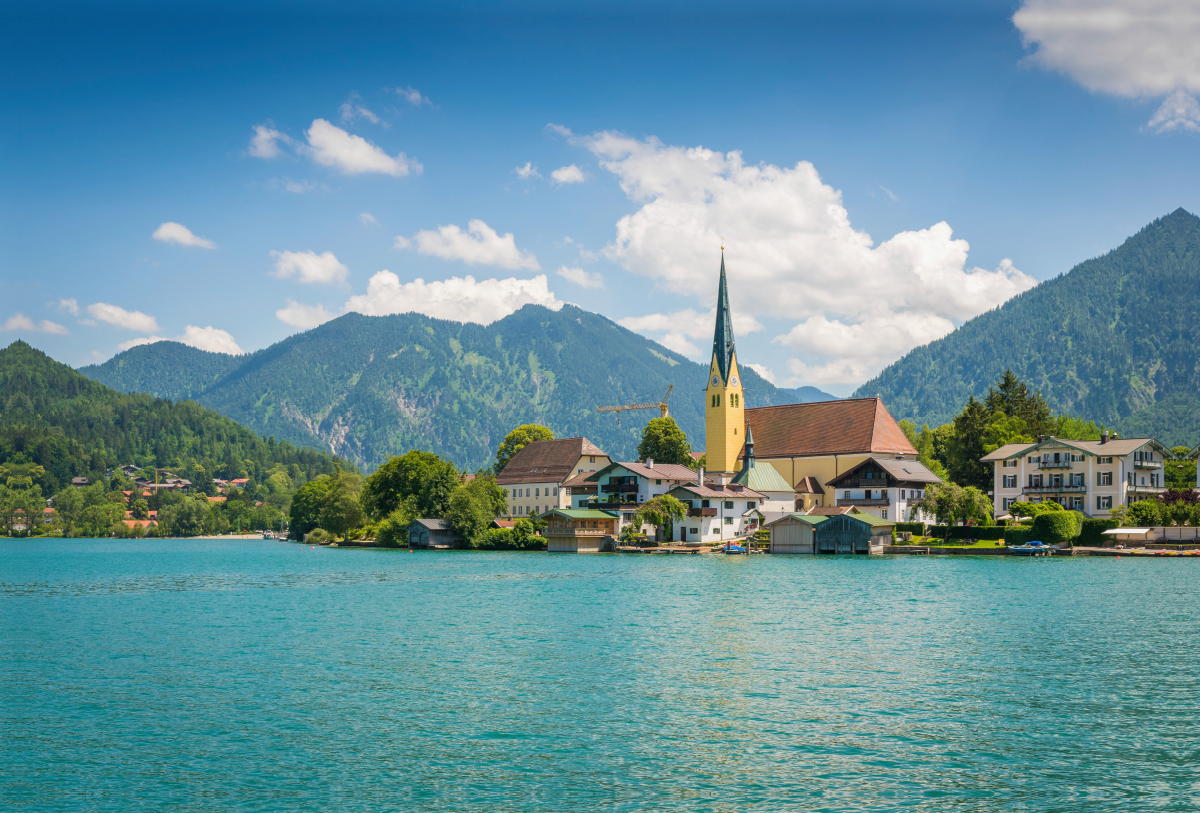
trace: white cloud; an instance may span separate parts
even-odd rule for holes
[[[548,123],[545,127],[547,131],[569,139],[573,138],[574,136],[573,132],[568,128],[564,126],[552,123]]]
[[[604,279],[599,273],[589,272],[581,268],[562,266],[556,273],[560,276],[583,288],[600,289],[605,287]]]
[[[557,311],[563,304],[548,290],[546,275],[538,275],[530,279],[491,279],[478,281],[472,276],[429,282],[419,279],[402,284],[396,274],[385,270],[377,273],[369,280],[367,294],[349,298],[345,310],[371,315],[417,312],[436,318],[487,325],[512,313],[527,304],[537,304]]]
[[[765,380],[772,384],[776,384],[776,376],[769,368],[764,365],[753,363],[746,363],[742,366],[752,369],[757,373]]]
[[[296,194],[302,194],[316,188],[316,185],[306,180],[295,181],[286,178],[283,185],[286,191]]]
[[[382,149],[363,138],[349,133],[323,119],[315,119],[307,132],[308,146],[299,148],[301,152],[317,163],[337,169],[344,174],[376,173],[399,177],[424,171],[422,165],[401,152],[394,157],[387,154]]]
[[[470,265],[480,264],[510,269],[524,268],[538,271],[540,267],[535,256],[516,247],[513,233],[499,234],[479,218],[469,221],[467,233],[456,225],[441,226],[436,230],[420,230],[410,242],[407,238],[396,237],[395,247],[404,249],[415,243],[419,253],[451,260],[460,260]]]
[[[669,313],[652,314],[638,317],[628,317],[618,320],[619,324],[635,332],[650,336],[668,348],[697,360],[707,362],[712,350],[703,350],[690,340],[711,340],[714,334],[716,311],[715,306],[711,311],[699,312],[691,308]],[[764,330],[763,325],[749,313],[734,311],[732,315],[735,335],[743,335]]]
[[[1200,51],[1194,45],[1200,37],[1200,9],[1194,0],[1027,0],[1013,17],[1013,23],[1021,32],[1027,46],[1036,47],[1029,61],[1071,77],[1089,90],[1127,98],[1167,98],[1149,124],[1160,132],[1177,129],[1200,130],[1200,110],[1191,94],[1200,93]]]
[[[87,308],[87,312],[94,318],[119,328],[143,332],[153,332],[159,329],[158,323],[154,317],[138,311],[129,311],[115,305],[100,302],[91,304]]]
[[[173,222],[164,222],[152,233],[152,238],[166,243],[173,243],[184,246],[212,249],[217,247],[213,241],[193,234],[186,226]]]
[[[313,328],[336,317],[336,314],[327,311],[323,305],[312,306],[299,303],[289,298],[286,307],[275,312],[276,317],[284,323],[305,329]]]
[[[890,189],[886,187],[881,185],[880,188],[890,200],[894,202],[898,202],[899,200],[898,196]]]
[[[396,236],[394,240],[394,248],[401,249],[409,249],[412,245],[412,241],[403,236]]]
[[[356,94],[352,94],[350,98],[338,108],[342,122],[351,122],[357,118],[363,118],[377,125],[381,125],[386,128],[388,124],[384,122],[372,111],[361,104],[361,98]]]
[[[58,303],[53,303],[60,311],[64,311],[73,316],[78,316],[79,310],[77,299],[71,298],[69,299],[61,299],[56,302]]]
[[[968,242],[954,239],[946,222],[922,230],[902,232],[877,245],[866,232],[853,230],[839,191],[823,183],[812,163],[801,162],[790,168],[769,165],[747,166],[739,153],[666,146],[654,138],[642,141],[611,132],[574,140],[587,147],[618,180],[624,192],[641,207],[618,221],[615,240],[605,253],[631,271],[650,278],[667,291],[691,296],[707,305],[715,300],[721,235],[729,236],[727,262],[732,306],[758,317],[795,318],[797,314],[822,315],[828,322],[857,326],[867,335],[886,328],[895,342],[888,349],[849,343],[834,350],[825,345],[788,344],[807,353],[832,352],[831,361],[857,360],[869,374],[935,333],[929,326],[955,324],[986,311],[1036,283],[1005,260],[994,270],[967,267]],[[673,323],[663,328],[678,339],[701,338],[694,332]],[[902,331],[896,325],[914,319],[917,325]]]
[[[172,340],[203,350],[210,352],[234,355],[241,355],[243,352],[229,332],[209,326],[205,327],[187,325],[183,334],[177,336]],[[118,348],[123,351],[138,346],[169,340],[168,338],[155,335],[145,337],[135,338],[119,344]]]
[[[276,258],[275,268],[271,275],[281,279],[296,277],[302,284],[344,284],[348,273],[348,268],[338,260],[330,250],[318,255],[311,250],[302,252],[286,251],[272,251],[271,256]]]
[[[585,176],[582,170],[576,164],[572,164],[567,166],[561,167],[551,172],[551,177],[555,183],[566,184],[581,183],[585,181]]]
[[[540,178],[542,177],[535,166],[530,162],[527,162],[524,166],[520,167],[514,168],[513,172],[517,174],[523,181],[531,178]]]
[[[378,221],[374,216],[369,213],[364,212],[359,215],[359,218],[363,225],[378,225]]]
[[[408,86],[403,88],[398,87],[393,90],[400,98],[415,106],[428,105],[432,105],[431,101],[414,88]]]
[[[283,154],[279,146],[280,142],[291,145],[295,143],[291,138],[276,129],[263,125],[254,125],[253,134],[248,151],[253,156],[265,159],[273,159]]]
[[[65,327],[47,320],[42,320],[35,324],[33,320],[21,313],[17,313],[4,322],[0,329],[6,331],[30,331],[61,335],[69,334],[69,330]]]

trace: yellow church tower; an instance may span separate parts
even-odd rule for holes
[[[706,469],[714,473],[735,471],[738,454],[743,444],[744,419],[743,392],[737,365],[733,331],[728,298],[726,274],[722,247],[721,265],[713,352],[706,394]]]

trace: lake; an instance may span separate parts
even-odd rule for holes
[[[2,540],[0,555],[0,808],[10,811],[825,811],[1196,810],[1200,805],[1196,760],[1200,690],[1199,571],[1193,562],[1118,558],[661,556],[395,551],[317,548],[275,541]]]

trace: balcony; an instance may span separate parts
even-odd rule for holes
[[[600,491],[604,493],[615,494],[636,494],[638,490],[638,483],[607,483],[600,486]]]
[[[850,498],[842,498],[836,500],[836,506],[853,506],[876,507],[884,507],[890,505],[890,500],[884,499]]]
[[[844,488],[880,490],[888,488],[888,481],[882,478],[872,478],[870,479],[856,479],[845,481],[840,481],[836,487],[840,489]]]
[[[1068,460],[1066,461],[1040,460],[1038,464],[1039,469],[1068,469],[1072,466],[1072,462]]]
[[[1126,490],[1130,493],[1136,493],[1157,494],[1166,490],[1166,486],[1138,485],[1129,485]]]
[[[600,537],[613,533],[609,530],[600,528],[578,528],[550,525],[545,532],[547,536],[575,538],[589,538]]]
[[[1042,485],[1040,486],[1027,486],[1022,488],[1023,493],[1086,493],[1087,487],[1083,485]]]
[[[1162,462],[1144,460],[1142,461],[1134,461],[1134,469],[1141,469],[1158,470],[1162,468]]]
[[[688,513],[688,517],[716,517],[718,514],[718,508],[689,508]]]

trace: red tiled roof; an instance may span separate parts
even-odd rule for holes
[[[523,483],[546,482],[561,483],[573,475],[576,462],[583,456],[606,456],[606,454],[584,437],[577,437],[529,443],[512,457],[496,479],[497,484],[502,485]]]
[[[867,398],[746,409],[746,423],[753,431],[756,458],[798,457],[837,454],[903,454],[916,456],[917,452],[879,398]]]
[[[704,498],[730,499],[737,498],[765,499],[765,495],[748,488],[737,488],[730,484],[723,485],[705,480],[705,485],[701,486],[694,482],[682,484],[674,487],[669,493],[682,490]]]
[[[601,475],[609,472],[613,469],[619,467],[637,475],[651,479],[676,480],[684,482],[697,480],[697,472],[681,464],[674,464],[656,463],[651,467],[644,463],[636,462],[614,462],[596,472],[589,473],[589,479],[598,482]]]
[[[812,476],[804,476],[795,484],[795,492],[799,493],[824,494],[825,493],[817,478]]]

